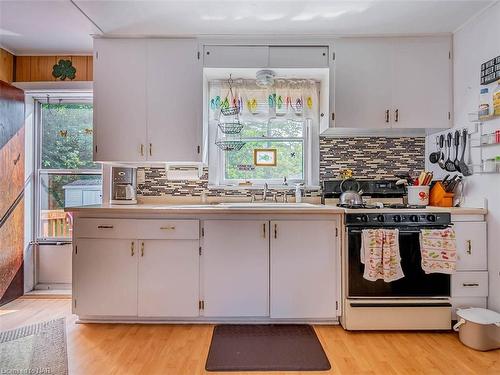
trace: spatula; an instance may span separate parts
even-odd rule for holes
[[[447,135],[447,159],[445,163],[445,169],[450,172],[452,172],[456,171],[455,165],[451,159],[451,153],[452,139],[452,135],[453,134],[449,133]]]
[[[454,165],[456,170],[459,171],[459,159],[458,154],[459,156],[460,137],[460,132],[457,130],[456,129],[454,137],[455,153]]]
[[[442,136],[443,142],[443,149],[441,150],[441,154],[439,160],[438,159],[438,164],[444,171],[445,169],[445,152],[447,149],[447,148],[444,141],[444,136],[443,134],[439,137],[441,138]]]
[[[462,138],[462,152],[461,157],[459,162],[459,166],[458,170],[465,176],[469,176],[473,174],[469,167],[468,166],[465,162],[464,159],[466,148],[467,143],[468,133],[467,129],[463,129]]]

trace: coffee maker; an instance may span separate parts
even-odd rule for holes
[[[137,169],[133,167],[112,167],[112,187],[110,204],[137,204],[136,194],[137,184]]]

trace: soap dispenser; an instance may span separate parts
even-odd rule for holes
[[[302,195],[301,188],[301,184],[296,184],[295,189],[295,202],[297,203],[301,203],[302,201]]]

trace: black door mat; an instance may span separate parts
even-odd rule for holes
[[[209,371],[324,371],[332,368],[312,326],[306,325],[227,325],[217,325],[214,330],[205,368]]]

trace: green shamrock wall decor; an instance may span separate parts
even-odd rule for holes
[[[57,64],[53,66],[53,69],[52,74],[55,78],[59,78],[60,80],[64,80],[68,77],[72,81],[75,77],[76,69],[72,66],[72,62],[70,60],[66,60],[60,59]]]

